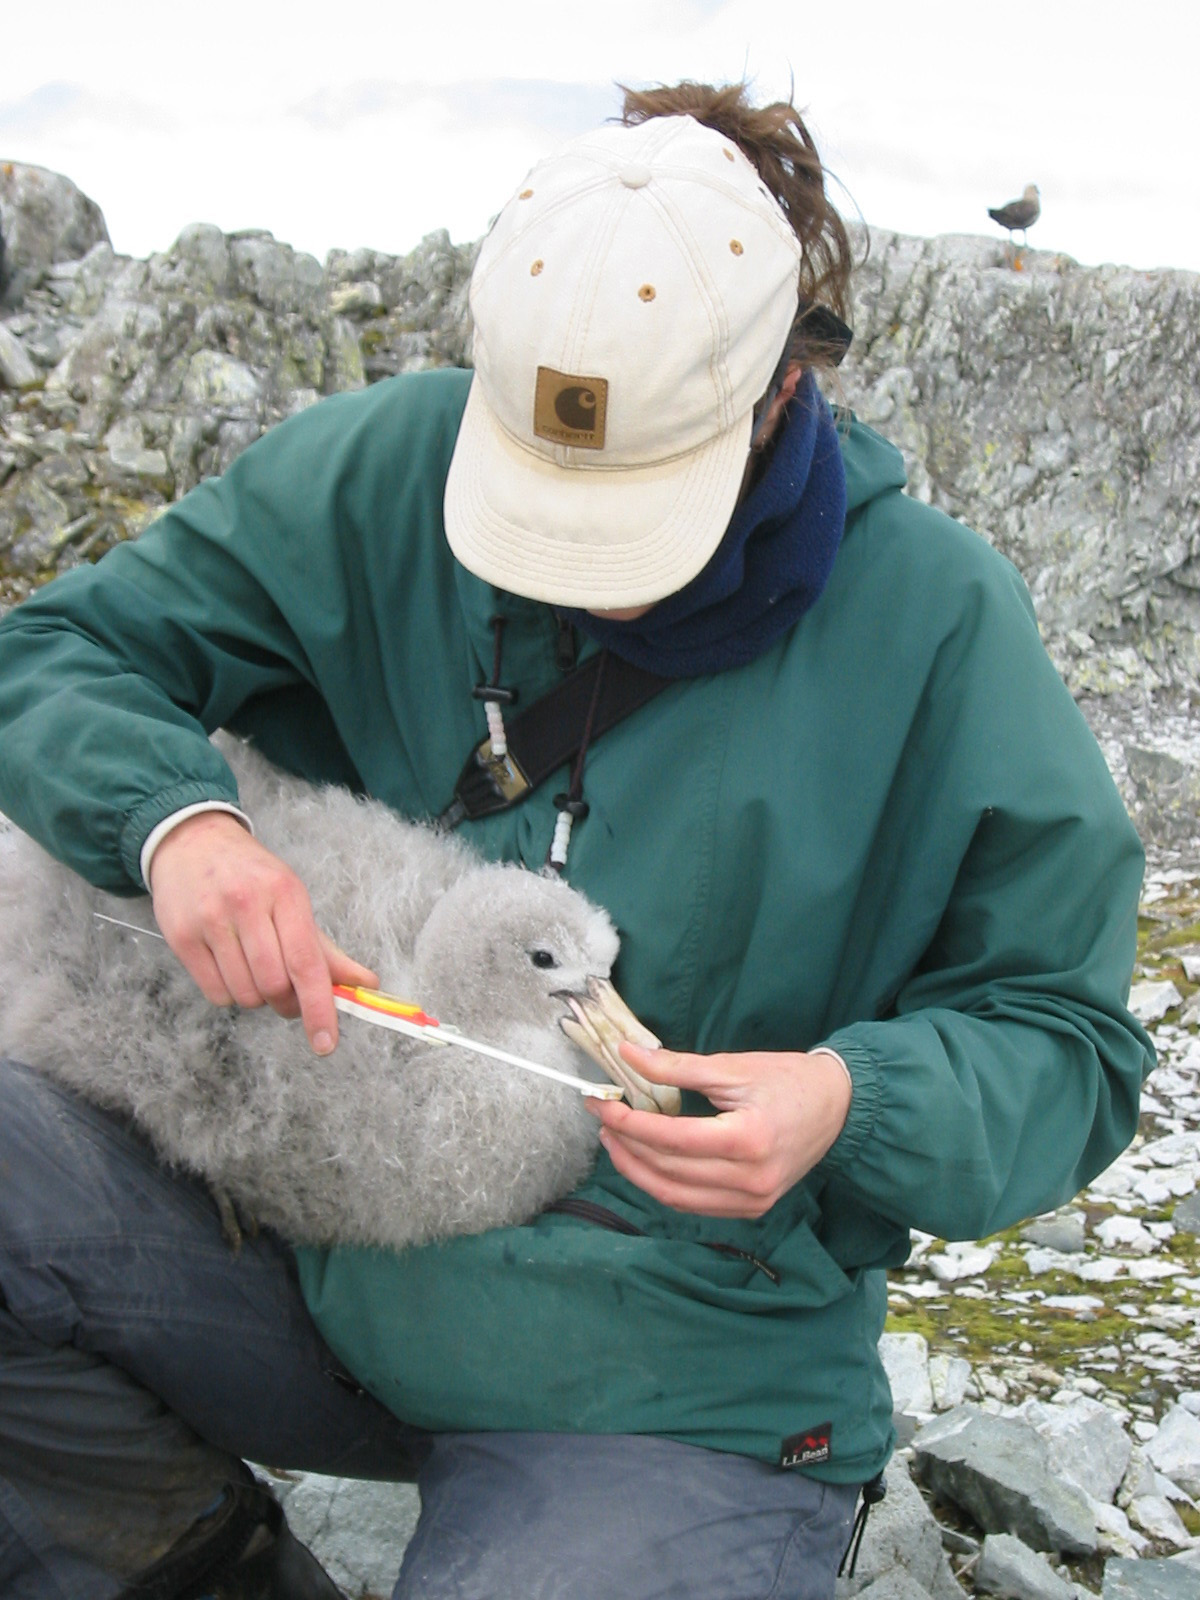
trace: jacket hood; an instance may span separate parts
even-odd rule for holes
[[[886,492],[903,489],[907,480],[903,457],[897,448],[856,418],[853,412],[835,409],[835,417],[838,422],[847,482],[847,517]],[[842,431],[848,418],[848,431]]]

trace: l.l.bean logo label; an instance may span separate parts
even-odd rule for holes
[[[825,1462],[830,1459],[832,1422],[825,1422],[782,1441],[779,1465],[784,1469],[800,1467]]]
[[[535,393],[534,434],[550,442],[598,450],[604,447],[608,383],[604,378],[563,373],[539,365]]]

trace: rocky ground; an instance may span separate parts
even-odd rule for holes
[[[1200,867],[1192,864],[1151,867],[1143,898],[1139,964],[1131,1003],[1154,1037],[1160,1065],[1144,1091],[1139,1133],[1132,1147],[1064,1210],[970,1246],[917,1236],[911,1261],[890,1283],[889,1357],[899,1408],[913,1421],[968,1400],[995,1417],[1019,1417],[1063,1445],[1060,1471],[1092,1489],[1100,1555],[1158,1557],[1193,1551],[1197,1558],[1190,1594],[1200,1589],[1200,1299]],[[1078,1575],[1085,1581],[1099,1574],[1086,1562]],[[1116,1461],[1100,1467],[1108,1447]]]

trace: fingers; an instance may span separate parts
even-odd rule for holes
[[[714,1091],[729,1091],[745,1081],[745,1075],[736,1065],[742,1058],[734,1054],[703,1055],[682,1053],[664,1049],[648,1049],[627,1039],[620,1044],[621,1056],[642,1075],[654,1082],[694,1090],[714,1099]]]
[[[305,895],[298,885],[256,902],[216,925],[208,924],[191,946],[184,962],[208,998],[219,1004],[234,1004],[247,1010],[266,1005],[287,1019],[300,1017],[313,1048],[320,1055],[333,1050],[337,1039],[337,1016],[332,997],[332,979],[323,941]],[[360,983],[372,976],[353,962],[350,968],[363,974]]]
[[[206,998],[213,1004],[219,1006],[229,1006],[235,1003],[232,994],[225,983],[216,961],[206,945],[198,944],[193,948],[172,945],[173,951]]]
[[[756,1109],[745,1109],[710,1117],[688,1117],[670,1120],[631,1113],[619,1127],[605,1128],[600,1137],[619,1171],[621,1158],[644,1175],[653,1175],[657,1192],[665,1187],[714,1194],[738,1194],[739,1214],[758,1215],[789,1185],[790,1175],[781,1157],[775,1132]],[[679,1206],[677,1198],[667,1202]]]
[[[377,988],[380,981],[378,973],[353,959],[318,927],[318,933],[331,981],[336,984]]]
[[[671,1156],[690,1161],[700,1159],[747,1159],[748,1137],[742,1121],[735,1120],[735,1115],[663,1117],[655,1113],[637,1110],[620,1101],[597,1101],[588,1107],[608,1129],[618,1133],[623,1143],[660,1156]]]
[[[749,1218],[763,1215],[790,1185],[791,1177],[778,1153],[776,1136],[755,1109],[741,1109],[712,1116],[665,1118],[616,1103],[589,1103],[589,1108],[603,1125],[600,1138],[616,1170],[665,1205],[706,1215]]]
[[[315,938],[308,935],[306,923],[311,923],[311,915],[298,914],[284,903],[270,910],[253,907],[228,933],[222,942],[221,966],[236,1003],[247,1008],[266,1004],[283,1016],[295,1017],[301,1010],[292,974],[293,960],[289,958],[289,949],[296,939],[307,938],[315,947]]]
[[[600,1137],[616,1170],[661,1203],[682,1211],[717,1217],[757,1218],[769,1210],[790,1186],[781,1162],[750,1163],[733,1157],[675,1156],[626,1136],[616,1136],[603,1129]]]
[[[321,1055],[329,1053],[335,1046],[338,1034],[337,1015],[333,1000],[331,975],[321,936],[309,904],[306,892],[301,897],[293,893],[281,898],[275,907],[274,922],[287,985],[286,1010],[268,996],[268,1001],[283,1015],[295,1015],[298,1010],[314,1051]]]
[[[641,1050],[624,1044],[621,1051],[649,1078],[663,1078],[704,1092],[718,1114],[667,1119],[614,1103],[588,1102],[588,1109],[602,1124],[601,1140],[616,1169],[659,1201],[674,1208],[714,1216],[757,1218],[765,1213],[827,1153],[846,1123],[852,1091],[840,1063],[828,1055],[797,1052],[729,1053],[707,1057]]]
[[[335,1047],[339,1028],[331,989],[334,981],[377,986],[378,976],[340,950],[316,925],[307,891],[295,874],[224,813],[207,813],[185,822],[161,843],[154,860],[152,885],[155,913],[164,936],[207,998],[214,1003],[249,1008],[268,1005],[283,1017],[300,1017],[315,1053],[327,1054]]]

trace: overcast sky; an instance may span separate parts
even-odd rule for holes
[[[1038,182],[1044,211],[1029,242],[1083,261],[1200,269],[1200,118],[1194,110],[1200,35],[1198,0],[1036,0],[984,6],[969,0],[861,0],[838,6],[787,0],[373,0],[316,10],[270,0],[212,0],[200,9],[153,0],[56,0],[52,6],[8,5],[0,39],[0,156],[65,172],[102,207],[115,248],[135,256],[166,248],[188,222],[263,228],[322,259],[331,247],[408,251],[426,232],[445,226],[457,242],[476,238],[538,156],[617,111],[615,83],[751,78],[759,99],[787,95],[792,80],[848,215],[915,234],[970,232],[1003,238],[986,213]]]

